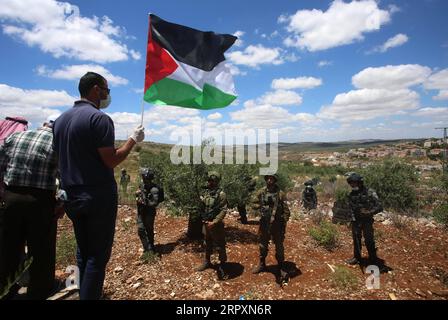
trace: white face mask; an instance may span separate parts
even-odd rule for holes
[[[359,187],[352,187],[352,190],[355,191],[359,191]]]
[[[112,100],[110,94],[108,94],[107,99],[103,100],[100,100],[100,104],[99,108],[102,109],[106,109],[110,104]]]

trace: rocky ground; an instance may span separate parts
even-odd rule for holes
[[[139,259],[142,253],[135,222],[136,214],[135,208],[128,206],[120,206],[117,220],[115,240],[112,257],[108,265],[105,286],[105,299],[120,299],[239,299],[242,295],[246,299],[362,299],[448,299],[448,232],[430,220],[396,219],[388,213],[378,215],[375,225],[378,255],[385,260],[388,270],[380,275],[380,289],[368,290],[365,283],[368,276],[360,266],[347,266],[349,274],[335,281],[335,270],[344,265],[344,260],[351,257],[352,249],[351,231],[347,226],[337,225],[339,236],[338,246],[332,252],[316,244],[309,234],[315,220],[308,214],[301,214],[297,203],[291,202],[292,218],[287,228],[285,244],[287,265],[290,276],[289,282],[281,285],[277,283],[275,273],[275,259],[272,245],[267,261],[269,272],[255,275],[250,272],[258,260],[257,231],[258,226],[255,218],[251,218],[250,225],[239,224],[237,213],[230,211],[226,217],[226,226],[228,261],[226,268],[230,278],[222,281],[218,279],[216,270],[211,269],[196,273],[194,269],[201,261],[203,247],[200,242],[189,241],[186,237],[187,218],[169,216],[163,209],[159,210],[156,220],[156,247],[161,256],[145,264]],[[71,232],[68,219],[64,219],[60,224],[60,233]],[[322,205],[318,211],[332,214],[329,205]],[[59,266],[58,274],[63,278],[63,266]],[[352,286],[344,285],[348,277]]]

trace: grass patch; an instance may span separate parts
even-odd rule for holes
[[[335,271],[330,275],[330,279],[333,285],[334,286],[340,289],[347,290],[351,290],[355,289],[358,284],[358,280],[355,274],[349,268],[342,266],[336,266]]]
[[[441,204],[436,208],[434,209],[433,214],[434,218],[437,222],[442,224],[446,227],[448,227],[448,204]]]
[[[71,232],[63,232],[57,240],[56,253],[56,264],[64,268],[71,265],[76,265],[76,253],[77,247],[75,235]]]
[[[152,264],[158,261],[159,258],[157,254],[150,251],[144,253],[143,254],[140,258],[143,264]]]

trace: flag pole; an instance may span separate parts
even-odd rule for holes
[[[144,99],[142,99],[141,104],[141,124],[143,127],[144,113]]]

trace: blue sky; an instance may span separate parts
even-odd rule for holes
[[[68,110],[78,96],[77,85],[80,76],[88,70],[101,72],[109,81],[113,103],[106,111],[114,119],[117,138],[124,138],[139,124],[144,75],[149,11],[169,21],[206,31],[234,34],[240,39],[225,55],[233,71],[238,100],[227,108],[208,111],[145,104],[145,122],[147,140],[170,143],[177,132],[189,132],[199,122],[207,135],[219,134],[226,129],[279,129],[280,141],[288,142],[433,137],[441,134],[433,128],[448,125],[448,0],[377,1],[371,0],[267,1],[227,1],[193,0],[139,1],[73,0],[66,2],[51,0],[0,0],[0,41],[2,58],[0,62],[0,116],[24,115],[37,128],[48,116]]]

